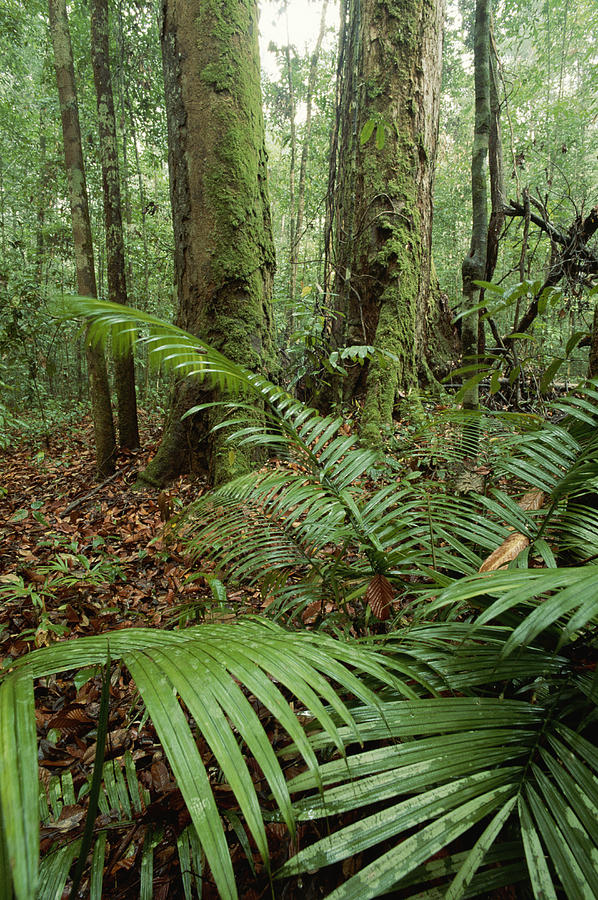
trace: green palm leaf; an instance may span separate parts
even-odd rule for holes
[[[514,627],[501,652],[506,655],[523,646],[528,646],[545,632],[550,633],[558,651],[576,632],[598,621],[598,566],[588,565],[582,567],[572,568],[501,571],[464,578],[447,588],[431,606],[432,611],[451,606],[461,608],[465,602],[483,610],[472,627],[472,632],[491,621],[507,622]]]
[[[35,727],[33,680],[29,674],[21,671],[6,679],[0,686],[0,784],[0,803],[2,808],[3,844],[6,849],[2,855],[11,873],[15,893],[18,900],[28,900],[35,896],[38,878],[39,838],[38,795],[37,786],[37,747]]]
[[[266,732],[239,685],[243,684],[277,717],[318,782],[316,754],[288,701],[275,682],[291,692],[302,707],[309,709],[308,721],[322,729],[337,749],[344,750],[341,730],[347,729],[353,741],[359,736],[351,712],[332,685],[331,680],[373,708],[379,705],[374,694],[352,670],[400,687],[398,679],[386,668],[380,655],[368,649],[345,645],[325,636],[288,633],[274,625],[245,620],[235,625],[209,625],[175,633],[134,628],[98,638],[83,638],[41,649],[16,662],[16,671],[6,676],[0,690],[2,717],[0,772],[0,795],[5,838],[17,897],[30,899],[35,895],[38,855],[38,825],[37,762],[32,684],[35,677],[118,658],[129,668],[167,754],[221,896],[234,898],[236,890],[227,842],[209,780],[180,698],[212,751],[234,793],[244,819],[267,866],[270,860],[264,824],[253,782],[238,743],[237,732],[262,769],[284,820],[292,831],[294,820],[286,781]],[[58,887],[73,858],[64,848],[44,863],[44,879]],[[123,773],[105,781],[109,796],[127,812],[139,807],[133,791],[130,804]]]

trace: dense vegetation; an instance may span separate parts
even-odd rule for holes
[[[294,47],[287,34],[291,7],[268,12],[288,38],[271,45],[279,74],[262,74],[271,217],[268,205],[255,47],[249,39],[227,64],[235,28],[252,37],[253,3],[206,3],[182,36],[176,4],[162,0],[158,30],[152,3],[110,2],[108,39],[121,192],[128,307],[113,289],[103,110],[86,4],[68,10],[99,300],[82,288],[71,178],[67,186],[54,71],[60,45],[50,40],[45,4],[32,0],[24,12],[15,0],[0,10],[0,380],[0,497],[8,512],[1,525],[0,894],[7,897],[160,896],[500,897],[598,897],[597,623],[598,619],[598,327],[593,320],[598,261],[595,5],[587,0],[495,4],[490,32],[480,32],[484,1],[428,5],[444,24],[444,70],[438,108],[426,109],[426,129],[441,121],[436,150],[389,106],[405,86],[396,70],[381,89],[366,39],[382,21],[398,27],[388,46],[424,53],[410,30],[420,27],[381,0],[342,5],[339,62],[323,4],[310,48]],[[126,467],[139,451],[122,439],[117,463],[73,500],[57,477],[58,517],[70,516],[71,543],[52,530],[47,506],[34,491],[23,507],[11,503],[15,455],[26,448],[30,475],[48,463],[64,423],[76,434],[90,406],[84,363],[107,353],[111,389],[133,347],[139,406],[165,414],[170,477],[193,467],[167,489],[137,468],[137,482]],[[121,547],[112,534],[95,532],[89,499],[116,483],[114,509],[129,517],[140,495],[161,512],[160,568],[137,592],[128,589]],[[480,111],[480,59],[486,59],[489,128],[488,257],[475,309],[467,308],[461,280],[472,232],[471,145],[486,128]],[[204,74],[198,87],[173,50],[195,27],[207,36],[195,45]],[[432,257],[416,243],[432,184],[436,152]],[[391,386],[390,421],[369,416],[372,385]],[[426,268],[425,291],[399,323],[408,278]],[[109,583],[114,629],[85,614],[91,597],[105,597]],[[409,348],[385,345],[367,317],[384,307],[386,333],[408,336]],[[157,581],[183,558],[186,575],[160,604]],[[16,541],[27,522],[37,523],[45,563]],[[140,571],[156,551],[145,537],[133,554]],[[404,160],[418,156],[421,168],[411,184]],[[464,359],[460,337],[468,326],[475,345]],[[430,337],[426,360],[413,354],[424,334]],[[359,61],[361,82],[346,75],[352,59]],[[194,120],[190,95],[210,121]],[[369,277],[380,291],[364,302]],[[52,470],[75,471],[65,456]]]

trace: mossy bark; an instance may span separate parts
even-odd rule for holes
[[[178,305],[177,325],[199,336],[231,358],[256,371],[273,371],[271,296],[274,256],[267,189],[267,176],[261,96],[256,3],[251,0],[161,0],[161,33],[169,142],[170,189],[175,241],[175,264]],[[222,430],[210,432],[222,412],[206,411],[181,422],[182,414],[196,403],[227,399],[196,380],[177,385],[161,448],[140,479],[159,486],[185,469],[207,468],[215,484],[246,470],[254,462],[243,449],[230,447]]]
[[[49,18],[61,114],[66,168],[69,186],[76,273],[79,295],[96,297],[96,286],[92,240],[75,83],[72,51],[65,0],[49,0]],[[116,447],[108,381],[103,349],[86,342],[86,355],[88,367],[98,475],[104,478],[113,472]]]
[[[99,137],[103,182],[104,212],[106,238],[107,275],[109,300],[127,305],[127,293],[120,184],[116,129],[110,67],[108,17],[108,0],[91,0],[91,41],[93,70],[97,101]],[[119,439],[121,446],[132,449],[139,446],[139,439],[133,353],[132,349],[114,359]]]
[[[362,434],[374,442],[391,420],[396,398],[416,384],[419,372],[433,365],[430,329],[436,331],[438,318],[443,316],[432,290],[431,241],[432,195],[438,126],[444,0],[349,0],[345,36],[337,183],[334,214],[336,235],[334,264],[336,273],[334,291],[338,299],[338,315],[333,328],[337,344],[369,344],[396,356],[396,361],[375,357],[366,368],[356,367],[342,385],[343,399],[356,398],[363,401]]]

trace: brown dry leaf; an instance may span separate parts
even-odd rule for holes
[[[58,832],[67,833],[80,824],[85,816],[85,810],[75,805],[65,806],[61,811],[59,819],[51,824],[51,825],[41,829],[42,836],[47,835],[54,835]]]
[[[51,718],[47,725],[51,728],[56,728],[68,733],[88,730],[88,726],[94,721],[87,713],[83,707],[74,704],[69,707],[62,710]]]
[[[5,584],[18,584],[20,580],[18,575],[15,573],[8,573],[10,574],[0,575],[0,583]]]
[[[479,569],[480,573],[506,568],[509,562],[516,558],[523,549],[529,545],[529,539],[524,535],[518,532],[514,532],[483,562]]]
[[[322,610],[322,603],[319,599],[309,604],[304,610],[302,614],[302,621],[306,624],[310,624],[316,621],[318,616]]]
[[[529,539],[524,535],[518,532],[514,532],[485,560],[479,569],[480,573],[506,568],[509,562],[516,558],[521,551],[529,545]],[[545,494],[541,490],[535,489],[524,494],[518,504],[523,511],[533,511],[541,509],[545,500]]]
[[[533,511],[541,509],[544,504],[545,496],[544,492],[538,489],[536,489],[525,493],[518,504],[524,511]]]
[[[391,584],[385,576],[381,574],[376,574],[371,580],[366,592],[365,599],[373,614],[379,619],[383,621],[389,619],[391,604],[394,597],[394,590]]]
[[[174,785],[171,776],[165,763],[159,760],[152,764],[151,769],[153,786],[157,790],[162,792],[173,789]]]

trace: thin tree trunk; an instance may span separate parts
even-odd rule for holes
[[[5,217],[5,198],[3,172],[3,160],[0,154],[0,249],[4,257],[6,253]]]
[[[289,252],[290,274],[289,290],[290,298],[289,335],[293,330],[293,308],[296,292],[298,258],[297,233],[295,229],[295,185],[297,148],[296,129],[296,105],[292,73],[290,41],[288,27],[288,3],[286,8],[287,36],[287,43],[285,49],[286,70],[289,99],[290,154],[289,169],[289,236],[290,248]]]
[[[497,264],[500,238],[505,220],[504,171],[501,132],[501,107],[499,93],[499,79],[497,50],[494,38],[493,25],[491,19],[489,38],[489,91],[490,113],[488,154],[491,204],[491,212],[488,227],[484,280],[491,283]],[[486,347],[484,318],[481,314],[478,319],[478,342],[477,351],[480,358],[485,352]],[[480,293],[480,303],[485,298],[483,289]],[[495,324],[491,323],[492,329],[496,328]]]
[[[295,266],[298,262],[299,248],[303,233],[303,224],[305,207],[307,166],[311,137],[313,98],[315,91],[318,63],[322,44],[326,28],[326,19],[328,4],[328,0],[324,0],[322,8],[319,32],[315,47],[310,60],[306,102],[306,116],[300,162],[300,169],[297,193],[297,214],[295,230],[295,250],[294,254]]]
[[[127,292],[118,155],[109,53],[108,0],[91,0],[91,34],[92,62],[97,101],[100,149],[103,183],[107,268],[108,295],[111,301],[127,305]],[[134,363],[132,349],[114,359],[117,398],[119,438],[121,446],[131,449],[139,446]]]
[[[39,119],[39,178],[40,176],[37,214],[36,255],[36,279],[38,286],[41,286],[43,268],[44,250],[45,243],[44,236],[45,217],[47,201],[47,180],[46,137],[44,129],[44,119],[45,111],[41,108]]]
[[[146,307],[149,300],[149,256],[146,223],[146,199],[139,157],[135,120],[128,85],[128,81],[125,75],[125,47],[122,8],[122,4],[119,0],[118,11],[118,38],[120,57],[120,81],[121,105],[124,122],[128,113],[130,128],[130,133],[135,161],[135,169],[137,178],[141,219],[141,228],[143,248],[143,280],[144,290],[142,308]],[[127,221],[131,222],[129,205],[127,213]],[[123,158],[126,158],[126,151],[123,146]],[[126,136],[122,141],[126,143]]]
[[[66,167],[69,185],[73,238],[78,292],[84,296],[96,297],[96,287],[92,240],[75,83],[72,50],[66,8],[66,0],[49,0],[49,17],[61,113]],[[103,350],[86,342],[86,354],[90,383],[90,391],[96,447],[96,458],[98,477],[106,477],[113,472],[116,447],[107,373]]]
[[[471,168],[472,198],[472,234],[469,252],[462,264],[463,302],[465,309],[470,309],[479,303],[480,289],[475,283],[485,277],[488,231],[487,188],[487,167],[491,114],[490,109],[490,64],[489,60],[490,40],[490,21],[489,14],[490,0],[477,0],[474,39],[475,124]],[[467,316],[463,319],[462,342],[464,359],[477,357],[479,312]],[[463,399],[463,409],[477,410],[479,398],[478,385],[469,386]]]

